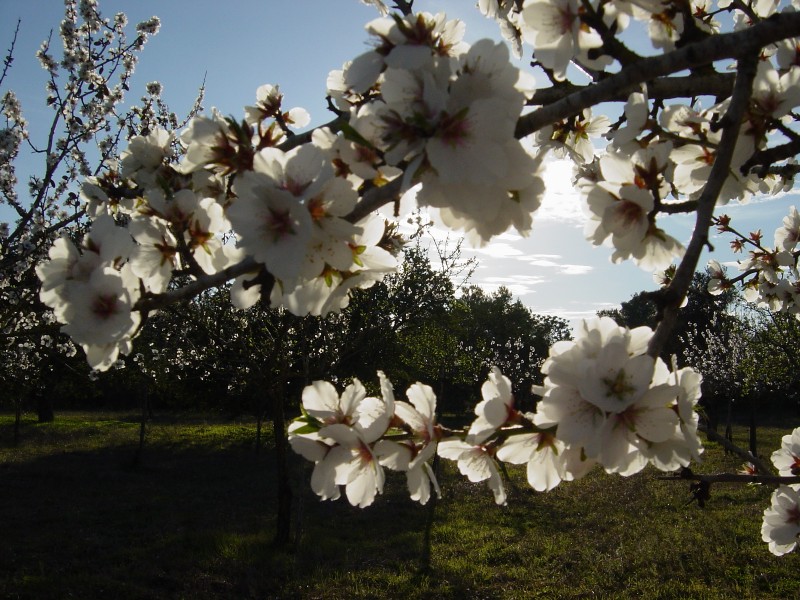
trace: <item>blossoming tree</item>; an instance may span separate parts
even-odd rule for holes
[[[704,249],[717,205],[775,193],[792,185],[799,137],[795,110],[800,92],[800,16],[795,2],[720,0],[479,0],[478,9],[497,22],[509,45],[485,39],[468,46],[460,20],[413,11],[413,0],[395,0],[392,14],[383,1],[370,1],[383,15],[366,25],[374,47],[329,74],[327,86],[333,121],[304,133],[310,118],[304,109],[284,107],[278,85],[262,85],[241,121],[215,113],[195,117],[178,136],[160,127],[132,139],[116,167],[86,178],[81,196],[93,224],[79,245],[60,237],[38,268],[42,297],[94,369],[106,369],[128,352],[151,312],[233,279],[232,304],[242,309],[262,298],[293,313],[324,315],[346,307],[351,289],[369,287],[396,268],[402,244],[377,209],[406,197],[479,246],[511,228],[527,236],[546,187],[541,168],[552,154],[575,162],[575,184],[586,200],[588,242],[613,246],[613,262],[631,260],[644,269],[661,272],[675,263],[658,298],[659,327],[627,329],[606,318],[583,322],[574,341],[554,343],[542,368],[545,378],[534,414],[515,409],[511,381],[495,368],[484,385],[473,423],[463,431],[451,431],[436,422],[436,396],[429,386],[414,383],[399,400],[387,378],[379,373],[381,397],[370,397],[357,379],[340,391],[330,382],[316,381],[302,392],[303,414],[288,429],[293,449],[315,464],[310,486],[322,499],[337,499],[343,491],[352,505],[369,506],[383,489],[385,468],[405,472],[411,497],[423,503],[440,490],[430,463],[434,454],[453,461],[471,481],[487,481],[498,504],[507,501],[499,463],[525,464],[530,485],[540,492],[581,476],[597,464],[609,473],[632,475],[650,464],[666,472],[684,468],[702,455],[695,406],[700,396],[700,375],[660,358]],[[753,300],[797,313],[797,263],[800,220],[794,210],[776,234],[775,249],[757,244],[741,275]],[[780,475],[755,457],[748,457],[759,472],[746,480],[780,484],[765,515],[762,536],[776,555],[793,550],[800,527],[799,477],[800,435],[796,430],[772,457]],[[686,247],[658,225],[662,214],[694,214],[695,227]],[[531,73],[512,66],[508,53],[527,54],[550,85],[537,87]],[[652,47],[641,55],[626,42],[628,30],[648,35]],[[591,113],[601,103],[621,104],[617,121]],[[718,276],[711,281],[718,287],[737,283]],[[708,486],[714,479],[685,471]]]
[[[67,336],[60,334],[53,313],[40,302],[35,268],[46,258],[49,248],[59,236],[70,236],[79,240],[86,225],[85,212],[76,184],[85,177],[104,173],[119,152],[119,143],[154,128],[176,129],[181,125],[160,98],[161,84],[150,83],[139,105],[125,106],[125,96],[142,48],[160,26],[157,17],[137,24],[131,40],[125,15],[120,13],[112,19],[102,19],[94,3],[65,2],[65,17],[57,33],[63,52],[59,57],[51,36],[43,42],[36,56],[47,74],[45,103],[52,113],[41,113],[38,133],[31,131],[20,101],[11,89],[0,94],[0,206],[15,219],[0,224],[0,381],[19,405],[22,397],[38,391],[56,363],[76,354],[76,347]],[[13,65],[17,36],[15,32],[4,61],[0,82],[2,88]],[[45,400],[39,408],[40,418],[52,417],[52,394],[41,395]],[[33,155],[20,173],[16,161],[20,153]]]

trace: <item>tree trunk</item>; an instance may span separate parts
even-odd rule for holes
[[[255,445],[255,452],[257,456],[260,455],[262,443],[262,437],[263,425],[265,410],[265,394],[259,392],[257,402],[257,425]],[[262,385],[258,387],[263,390],[265,386],[262,378],[260,378]]]
[[[276,457],[278,491],[278,500],[275,537],[273,541],[274,545],[281,547],[286,545],[290,542],[292,497],[289,475],[287,451],[288,446],[285,423],[284,406],[284,383],[281,379],[273,396],[273,422]]]
[[[13,441],[15,447],[19,445],[21,432],[21,413],[22,403],[21,396],[17,395],[15,402],[15,411],[14,434],[14,443]]]
[[[38,420],[39,423],[54,422],[54,413],[53,398],[52,394],[38,393],[36,395],[36,400]]]
[[[750,412],[749,435],[749,448],[751,453],[754,457],[758,457],[757,450],[756,411],[756,405],[757,403],[756,394],[750,393]]]
[[[146,435],[146,425],[150,415],[149,402],[149,396],[146,382],[143,383],[140,388],[139,392],[140,400],[140,416],[139,441],[136,453],[133,460],[133,466],[136,467],[141,466],[143,454]]]
[[[725,437],[729,442],[733,443],[732,418],[732,414],[733,402],[729,397],[728,401],[727,414],[727,419],[725,433]],[[725,455],[730,454],[729,450],[725,449]]]

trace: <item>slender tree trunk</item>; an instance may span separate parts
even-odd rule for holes
[[[266,397],[264,393],[259,393],[258,395],[256,411],[257,413],[257,426],[255,444],[255,455],[260,455],[262,444],[262,440],[263,424],[265,412],[265,399]],[[262,377],[258,379],[262,379],[261,390],[265,387]]]
[[[280,374],[280,379],[273,394],[273,421],[278,490],[278,500],[275,537],[273,541],[276,546],[285,546],[290,542],[291,526],[292,492],[289,475],[287,449],[288,445],[286,432],[284,408],[285,374]]]
[[[733,442],[732,421],[732,413],[733,401],[730,399],[728,399],[727,414],[727,419],[725,431],[725,439],[732,443]],[[725,453],[728,454],[730,453],[726,448]]]
[[[752,393],[750,395],[750,412],[749,435],[749,448],[751,453],[754,457],[758,457],[757,450],[757,434],[756,411],[756,405],[757,403],[756,394]]]
[[[39,423],[54,422],[54,410],[52,394],[36,393],[36,398],[38,421]]]
[[[140,400],[140,416],[139,441],[136,453],[133,462],[134,467],[141,466],[143,455],[146,436],[146,425],[150,415],[149,404],[149,396],[147,383],[143,383],[140,388],[139,392]]]
[[[18,446],[20,442],[21,432],[21,414],[22,402],[21,395],[17,395],[15,402],[15,411],[14,434],[14,447]]]

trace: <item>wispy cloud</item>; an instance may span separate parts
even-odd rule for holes
[[[589,265],[565,264],[567,265],[560,265],[560,273],[566,275],[582,275],[591,271],[595,268]]]
[[[522,251],[508,243],[502,242],[494,242],[482,248],[465,248],[466,251],[471,252],[488,257],[497,258],[518,258],[523,255]]]

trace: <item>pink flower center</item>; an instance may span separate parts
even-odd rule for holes
[[[107,294],[107,295],[96,296],[93,301],[91,308],[92,313],[102,320],[108,319],[118,312],[118,298],[114,295]]]
[[[644,215],[642,207],[634,202],[622,200],[617,206],[615,211],[618,218],[626,229],[631,227],[640,221]]]
[[[800,506],[795,505],[787,511],[786,518],[786,523],[797,525],[800,525]]]
[[[285,183],[282,187],[294,196],[298,197],[302,195],[309,186],[311,182],[298,182],[291,179],[287,179]]]
[[[271,236],[274,242],[294,233],[294,224],[288,209],[269,209],[269,215],[266,220],[265,227],[266,232]]]
[[[358,451],[358,456],[361,463],[365,465],[370,464],[373,460],[373,455],[368,446],[362,442],[359,446]]]
[[[470,137],[469,124],[466,118],[466,112],[462,111],[454,116],[445,115],[440,123],[439,131],[437,136],[447,145],[453,148],[463,146],[466,140]]]

